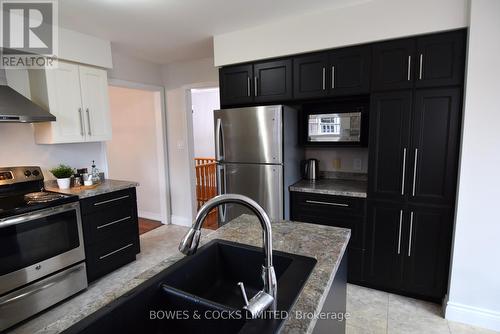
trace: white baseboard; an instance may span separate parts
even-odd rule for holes
[[[161,217],[162,218],[160,213],[151,212],[147,211],[140,211],[142,210],[138,211],[138,216],[142,218],[153,220],[162,221]]]
[[[495,331],[500,331],[500,312],[490,310],[448,301],[446,305],[445,316],[446,319],[488,329]]]
[[[172,214],[171,219],[172,224],[190,227],[192,224],[192,222],[187,218],[179,216],[175,216],[173,215]]]

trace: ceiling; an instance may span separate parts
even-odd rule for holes
[[[135,57],[160,64],[181,60],[189,60],[213,56],[212,35],[235,31],[270,22],[274,20],[337,7],[341,7],[359,3],[361,0],[61,0],[59,4],[59,24],[63,27],[105,39],[110,40],[116,48]]]

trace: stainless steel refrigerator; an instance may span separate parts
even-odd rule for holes
[[[218,194],[232,193],[243,194],[257,201],[266,211],[271,219],[289,219],[289,196],[288,187],[300,179],[300,162],[304,154],[298,142],[298,117],[297,110],[286,105],[265,106],[214,110],[215,139],[217,167]],[[219,221],[222,225],[244,213],[250,211],[236,204],[227,204],[219,208]]]

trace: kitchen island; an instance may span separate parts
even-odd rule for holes
[[[310,315],[322,311],[333,283],[343,259],[350,236],[350,230],[340,228],[303,223],[299,224],[287,221],[273,222],[273,249],[281,251],[315,258],[317,262],[295,303],[290,314]],[[25,333],[27,329],[32,333],[59,333],[67,329],[84,318],[112,302],[129,291],[152,278],[184,257],[176,248],[172,247],[157,261],[152,261],[147,264],[147,269],[130,279],[124,279],[116,276],[112,283],[105,276],[90,286],[88,290],[74,298],[79,300],[79,305],[74,305],[73,299],[69,299],[47,312],[50,316],[50,321],[44,312],[18,327],[13,329],[12,333]],[[262,232],[259,222],[252,216],[243,215],[202,238],[201,244],[205,244],[214,239],[226,240],[260,247],[262,243]],[[301,318],[291,316],[284,322],[281,333],[312,333],[316,323],[316,317],[309,316]],[[119,271],[126,275],[131,275],[127,270],[127,266],[134,267],[133,263],[126,266]],[[180,240],[169,240],[173,246],[179,242]],[[345,304],[345,295],[339,297]],[[92,296],[84,295],[92,291]]]

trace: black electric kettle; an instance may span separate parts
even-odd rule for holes
[[[308,160],[303,160],[301,164],[302,176],[304,179],[311,180],[315,180],[319,178],[319,160],[315,159],[306,159]]]

